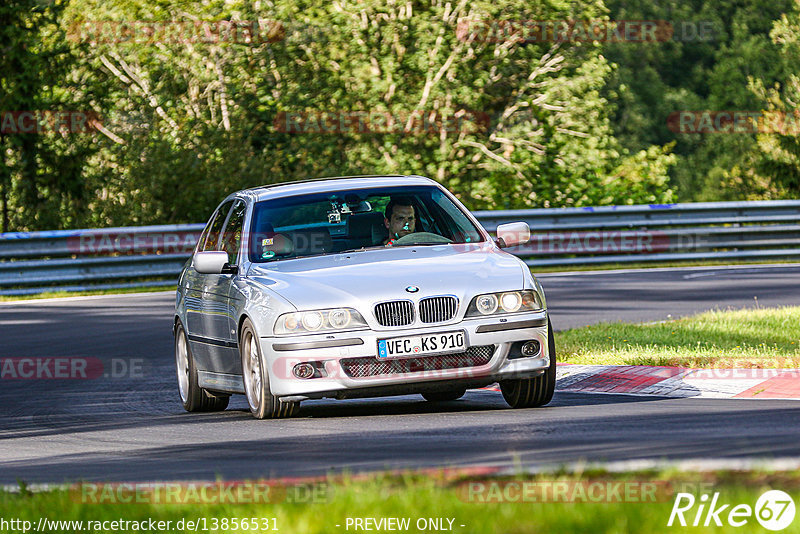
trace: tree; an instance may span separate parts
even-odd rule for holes
[[[670,201],[671,194],[664,181],[673,159],[662,146],[629,153],[614,137],[608,118],[613,106],[599,94],[612,69],[595,44],[527,41],[491,33],[491,22],[603,17],[602,3],[540,5],[521,1],[396,4],[367,0],[356,2],[275,2],[256,12],[250,2],[153,4],[135,1],[116,6],[94,0],[80,0],[70,5],[70,25],[92,38],[92,21],[259,20],[257,33],[268,38],[247,42],[161,42],[138,44],[95,39],[90,60],[97,73],[115,81],[112,113],[122,117],[138,116],[139,129],[111,117],[99,165],[98,200],[92,207],[99,224],[120,224],[127,218],[138,223],[199,221],[228,190],[271,182],[338,174],[413,173],[428,175],[446,184],[473,208],[521,207]],[[362,115],[371,124],[358,127]],[[288,117],[300,127],[286,126]]]
[[[90,112],[99,101],[97,95],[102,93],[91,79],[84,78],[74,69],[78,61],[75,50],[64,42],[64,34],[60,24],[63,11],[62,3],[31,0],[9,0],[0,6],[0,101],[4,129],[0,132],[0,206],[2,231],[70,226],[85,220],[88,199],[92,192],[84,180],[84,170],[87,159],[96,151],[90,136],[72,130],[71,126],[57,127],[61,112]],[[22,133],[16,123],[22,113],[28,113],[26,125],[32,125],[31,117],[35,116],[40,120],[39,133]]]
[[[800,99],[800,77],[796,73],[796,67],[800,58],[800,1],[795,0],[793,9],[774,24],[771,34],[772,40],[780,47],[782,64],[785,74],[781,81],[770,86],[762,79],[753,79],[750,86],[754,93],[768,102],[765,118],[761,124],[761,132],[757,137],[761,156],[756,162],[754,176],[759,181],[769,180],[776,186],[781,196],[796,198],[800,195],[800,110],[798,106]]]
[[[670,114],[684,110],[697,111],[758,111],[766,105],[766,100],[748,88],[748,78],[764,79],[768,86],[782,78],[783,71],[780,48],[768,38],[772,24],[792,5],[792,0],[782,0],[766,3],[755,0],[686,0],[632,1],[608,0],[611,17],[620,20],[661,20],[670,23],[673,33],[669,39],[656,43],[609,43],[604,49],[610,61],[618,66],[602,94],[619,105],[612,119],[614,132],[626,148],[633,151],[644,149],[649,145],[664,145],[673,142],[677,161],[670,171],[670,183],[683,201],[771,198],[777,193],[764,179],[753,179],[752,174],[759,150],[754,134],[697,134],[672,132],[667,126]]]

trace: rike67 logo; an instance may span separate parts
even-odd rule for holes
[[[667,525],[668,526],[679,525],[684,527],[689,526],[723,526],[723,522],[734,527],[741,527],[747,524],[754,518],[764,528],[773,531],[779,531],[785,529],[793,522],[795,515],[795,504],[791,496],[781,490],[768,490],[760,496],[753,507],[748,504],[737,504],[725,503],[720,500],[720,492],[715,492],[710,499],[708,494],[702,494],[698,500],[691,493],[677,493]]]

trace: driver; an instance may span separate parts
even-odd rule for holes
[[[392,246],[394,240],[415,232],[415,222],[416,224],[415,211],[411,199],[407,197],[397,197],[390,200],[386,207],[384,223],[389,232],[389,238],[383,242],[387,246]]]

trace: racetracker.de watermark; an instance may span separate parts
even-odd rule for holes
[[[259,481],[170,482],[148,482],[80,483],[72,485],[69,492],[72,501],[84,504],[181,504],[204,505],[229,504],[264,504],[284,502],[308,504],[328,503],[331,498],[332,488],[327,482],[298,482],[275,480]]]
[[[0,361],[0,380],[39,380],[68,379],[89,380],[105,378],[117,379],[126,378],[144,378],[144,358],[118,358],[102,359],[94,357],[2,357]]]
[[[225,43],[245,45],[257,45],[282,41],[285,37],[285,27],[280,21],[265,19],[258,20],[182,21],[146,21],[142,20],[124,21],[113,21],[107,20],[79,22],[71,25],[67,33],[67,38],[74,41],[95,44],[121,44],[125,43],[138,44],[216,44]]]
[[[478,481],[466,481],[459,484],[456,491],[461,500],[470,503],[649,503],[670,501],[674,495],[683,491],[704,491],[710,488],[711,484],[701,483],[655,480],[624,480],[590,479],[586,480],[527,481],[517,480],[496,481],[492,480]]]
[[[671,239],[665,232],[654,230],[642,230],[638,231],[580,231],[535,233],[527,243],[514,248],[513,251],[518,254],[597,254],[620,253],[651,253],[667,251],[685,245],[677,239]],[[687,236],[683,241],[687,242],[691,236]]]
[[[698,111],[686,111],[675,111],[669,114],[667,120],[667,127],[675,133],[690,134],[746,134],[771,133],[794,136],[800,135],[800,110],[788,111],[755,111],[737,110],[715,111],[708,110]]]
[[[492,120],[488,113],[469,110],[460,110],[452,112],[412,110],[408,111],[395,111],[311,110],[313,111],[279,112],[273,122],[275,132],[297,134],[441,134],[478,133],[487,131]]]
[[[712,41],[715,37],[714,24],[710,21],[623,20],[539,20],[483,19],[479,20],[463,19],[457,23],[456,36],[463,41],[471,41],[497,43],[508,42],[533,43],[542,42],[608,42],[647,43],[673,41],[690,42],[694,41],[703,42]]]
[[[766,359],[758,361],[762,368],[734,368],[693,369],[685,378],[693,380],[767,380],[772,378],[791,379],[800,379],[800,369],[796,368],[799,360],[789,360],[788,359]],[[735,359],[730,365],[736,365]]]
[[[186,254],[192,252],[200,235],[199,231],[180,230],[161,232],[122,232],[103,230],[90,230],[68,237],[66,241],[68,251],[73,254],[83,255],[102,254],[148,253],[171,254]]]
[[[98,114],[92,111],[42,110],[24,110],[20,111],[0,111],[0,134],[10,134],[85,133],[95,130],[99,120]]]

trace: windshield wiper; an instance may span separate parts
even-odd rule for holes
[[[427,246],[442,245],[450,244],[452,243],[438,242],[414,242],[416,243],[400,244],[392,244],[391,246],[379,245],[349,249],[337,252],[335,253],[340,254],[358,252],[362,252],[370,250],[388,249],[400,247]]]
[[[446,245],[453,243],[439,242],[414,242],[416,243],[400,244],[393,244],[392,247],[400,247],[419,246],[423,246]]]
[[[363,252],[369,250],[374,250],[381,249],[386,247],[382,245],[374,245],[374,246],[354,248],[336,252],[336,254],[340,254],[356,252]]]

